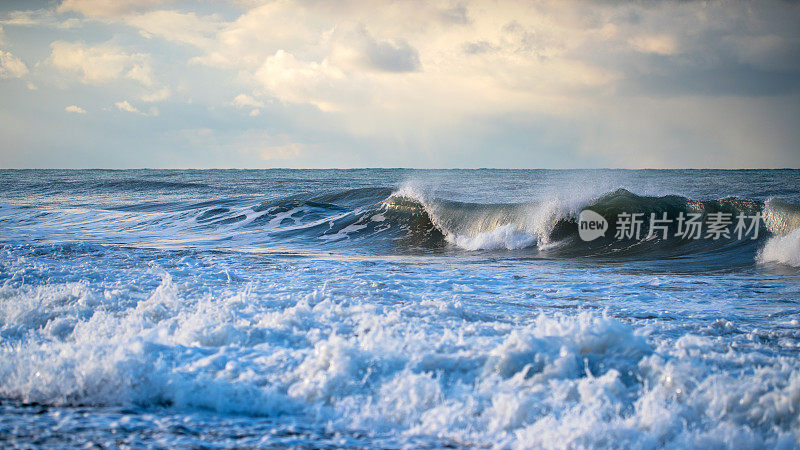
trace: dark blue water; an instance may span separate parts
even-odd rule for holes
[[[493,446],[504,447],[797,447],[800,440],[800,171],[618,171],[478,170],[474,171],[367,170],[136,171],[0,171],[0,443],[21,445],[292,446],[331,447],[375,446],[386,447]],[[661,215],[698,214],[706,221],[714,213],[759,217],[757,238],[676,239],[674,223],[665,239],[655,238],[614,239],[615,217],[624,212]],[[587,207],[607,218],[612,229],[606,236],[588,243],[578,237],[578,214]]]

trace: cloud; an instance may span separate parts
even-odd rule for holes
[[[216,16],[201,17],[191,12],[185,13],[167,10],[160,10],[124,17],[125,23],[138,29],[143,36],[148,37],[157,36],[168,41],[186,44],[202,48],[209,48],[215,45],[215,36],[222,26]]]
[[[80,42],[74,42],[56,41],[51,44],[51,54],[49,60],[52,65],[60,70],[77,73],[84,83],[106,83],[114,80],[125,79],[133,80],[144,86],[150,86],[154,84],[149,54],[133,52],[130,53],[115,45],[105,44],[90,46]]]
[[[54,29],[71,29],[79,27],[82,23],[77,19],[59,17],[53,9],[40,9],[36,10],[25,10],[11,11],[2,19],[0,19],[0,24],[11,26],[36,27],[42,26]]]
[[[483,41],[471,42],[467,42],[462,45],[464,52],[468,54],[477,54],[490,53],[498,50],[498,47],[488,41],[482,40]]]
[[[263,107],[264,103],[255,99],[247,94],[240,94],[235,97],[231,103],[233,106],[240,107]]]
[[[0,13],[0,26],[33,27],[40,32],[21,48],[2,43],[27,61],[41,58],[21,51],[53,42],[47,63],[31,66],[43,94],[53,75],[70,75],[87,85],[78,87],[108,103],[109,99],[128,99],[113,108],[137,114],[156,115],[148,103],[170,100],[169,111],[184,106],[186,114],[170,114],[157,122],[184,129],[215,128],[220,150],[244,127],[259,125],[282,137],[268,141],[270,148],[301,141],[306,144],[295,160],[317,165],[316,151],[331,153],[332,146],[370,150],[339,155],[356,164],[445,164],[472,152],[463,165],[496,163],[495,152],[486,149],[508,148],[504,163],[545,161],[570,166],[569,154],[597,155],[596,164],[629,166],[629,160],[661,166],[670,163],[662,154],[673,152],[678,160],[712,165],[727,152],[742,157],[745,144],[757,147],[759,143],[738,133],[749,118],[773,136],[764,161],[795,159],[800,89],[800,3],[779,1],[632,2],[565,0],[458,0],[383,2],[376,8],[373,1],[246,0],[192,3],[149,0],[65,0],[56,8]],[[58,28],[53,21],[76,20],[69,32]],[[113,32],[112,41],[97,44],[98,32]],[[261,158],[257,137],[247,158]],[[305,134],[313,133],[319,139],[309,144]],[[772,106],[784,116],[765,114]],[[241,114],[227,115],[231,107],[240,109]],[[4,61],[2,76],[11,76]],[[727,118],[736,114],[736,126]]]
[[[127,101],[119,101],[121,102],[116,102],[115,105],[120,110],[139,114],[143,114],[141,112]]]
[[[420,63],[418,51],[410,45],[406,40],[401,38],[380,40],[374,38],[363,25],[359,25],[353,32],[336,42],[332,51],[332,58],[340,63],[348,64],[362,69],[389,72],[412,72],[420,69]]]
[[[126,100],[122,101],[113,103],[119,110],[137,114],[145,116],[158,116],[159,112],[157,108],[152,107],[146,112],[141,111]]]
[[[198,47],[206,47],[212,45],[214,35],[219,31],[221,24],[216,15],[201,17],[192,12],[184,12],[173,10],[166,10],[154,9],[159,6],[167,4],[172,0],[64,0],[58,8],[58,12],[77,12],[88,18],[104,22],[120,22],[139,30],[139,34],[147,38],[158,37],[169,41],[187,44]]]
[[[235,97],[230,104],[238,108],[251,108],[248,114],[251,118],[260,115],[260,107],[264,107],[266,105],[262,102],[257,100],[246,94],[240,94]]]
[[[112,18],[146,10],[160,4],[168,3],[171,0],[63,0],[58,8],[58,12],[77,12],[89,17],[101,17]]]
[[[687,95],[716,97],[733,96],[743,96],[752,97],[785,95],[800,90],[800,70],[790,71],[774,71],[761,69],[750,65],[732,64],[728,66],[716,67],[680,67],[670,68],[661,73],[646,73],[637,78],[631,78],[627,87],[633,94],[667,97],[683,96]]]
[[[28,72],[27,66],[17,57],[11,53],[6,51],[0,50],[0,79],[7,78],[20,78],[26,75]]]
[[[509,2],[509,8],[496,8],[487,13],[483,5],[465,3],[452,10],[423,2],[391,3],[381,12],[362,7],[360,2],[344,2],[340,8],[332,9],[323,5],[281,1],[255,7],[224,27],[217,37],[226,49],[204,48],[206,55],[198,58],[200,62],[221,67],[232,65],[254,82],[253,96],[261,99],[273,97],[287,104],[311,104],[323,111],[352,114],[346,126],[362,133],[369,124],[375,124],[374,133],[381,133],[385,124],[373,118],[381,117],[415,131],[421,121],[435,124],[452,123],[472,114],[515,111],[519,109],[561,111],[572,106],[583,107],[584,99],[573,100],[575,92],[604,88],[619,78],[615,68],[606,68],[575,58],[570,52],[586,41],[596,41],[603,36],[602,25],[596,31],[582,23],[561,22],[538,14],[542,8],[534,8],[523,2]]]
[[[82,108],[78,106],[74,105],[70,105],[65,108],[66,112],[78,114],[86,114],[86,111]]]
[[[294,55],[280,49],[272,56],[266,59],[264,63],[254,74],[254,78],[266,92],[285,102],[292,103],[309,103],[324,111],[335,111],[350,105],[357,105],[363,93],[358,91],[353,85],[350,79],[342,70],[332,65],[326,59],[319,63],[312,61],[300,61]]]
[[[171,96],[171,92],[169,88],[163,88],[153,91],[147,92],[140,96],[140,99],[145,102],[157,102],[162,101],[167,99]]]
[[[677,44],[672,36],[666,35],[646,35],[642,36],[635,36],[629,39],[628,42],[632,47],[639,51],[647,53],[653,53],[663,55],[672,55],[677,53]]]

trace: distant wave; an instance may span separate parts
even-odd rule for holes
[[[158,180],[134,179],[117,179],[113,180],[98,180],[93,182],[79,181],[54,181],[36,186],[41,190],[49,192],[56,191],[62,192],[77,191],[111,192],[120,191],[136,191],[190,189],[205,188],[210,187],[202,183],[180,182],[174,182]]]

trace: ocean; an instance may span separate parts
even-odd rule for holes
[[[394,448],[486,447],[517,448],[799,448],[800,437],[800,170],[272,170],[0,170],[0,446],[16,446]],[[605,234],[590,241],[581,237],[583,210],[593,210],[607,222]],[[702,226],[698,235],[679,235],[692,214]],[[642,219],[641,229],[618,232],[625,219]],[[730,221],[724,233],[711,233],[713,221]],[[664,228],[651,228],[651,218],[666,219]]]

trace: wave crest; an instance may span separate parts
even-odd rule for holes
[[[404,187],[390,196],[383,204],[392,211],[426,215],[432,226],[442,233],[447,242],[467,250],[496,249],[507,249],[511,250],[536,246],[543,247],[552,243],[551,236],[558,222],[575,216],[575,212],[556,201],[533,204],[506,203],[492,204],[483,204],[460,202],[428,197],[413,188]]]

